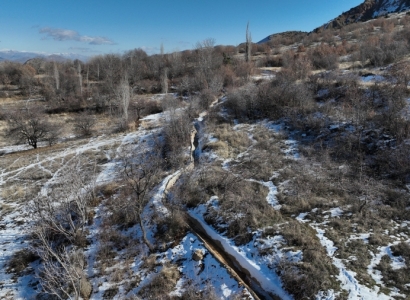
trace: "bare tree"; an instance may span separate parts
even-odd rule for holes
[[[33,215],[37,221],[37,223],[41,223],[43,227],[48,228],[48,232],[57,235],[73,244],[81,244],[83,241],[85,227],[89,219],[89,206],[91,202],[95,197],[94,190],[94,170],[85,170],[85,166],[90,165],[85,161],[79,159],[74,162],[66,166],[59,171],[59,181],[64,182],[64,185],[54,187],[49,194],[47,190],[34,200],[32,209]]]
[[[94,176],[90,176],[90,172],[95,175],[93,164],[79,159],[62,168],[55,176],[56,180],[65,184],[54,186],[51,190],[44,189],[33,202],[31,210],[34,221],[32,232],[33,239],[32,250],[39,255],[42,262],[38,276],[45,292],[53,295],[61,299],[77,299],[81,297],[88,298],[92,289],[84,274],[85,260],[81,248],[85,246],[85,227],[89,220],[89,206],[94,197]]]
[[[82,63],[78,62],[77,69],[79,82],[80,92],[81,96],[83,91],[82,88],[83,90],[82,85],[82,79],[81,68],[81,64]]]
[[[130,101],[131,93],[129,84],[127,78],[124,78],[120,83],[120,84],[117,89],[117,95],[119,106],[121,107],[122,113],[122,119],[125,124],[128,120],[128,110]]]
[[[39,276],[41,285],[46,293],[56,296],[59,299],[73,299],[77,300],[81,297],[87,298],[90,296],[92,288],[84,273],[85,261],[83,252],[74,248],[62,247],[55,247],[54,243],[50,240],[47,227],[37,225],[34,230],[34,235],[37,239],[37,244],[34,248],[35,253],[41,258],[42,264],[39,270]]]
[[[214,47],[215,43],[215,39],[209,38],[203,41],[196,44],[197,62],[197,70],[196,79],[200,81],[202,88],[208,88],[215,74],[215,71],[222,63],[223,58],[215,55]]]
[[[251,34],[249,30],[249,21],[247,24],[246,33],[246,37],[245,54],[245,60],[246,62],[250,62],[251,60],[251,53],[252,41]]]
[[[144,242],[152,252],[154,248],[147,237],[144,222],[143,211],[149,200],[148,194],[155,184],[158,175],[162,166],[162,160],[157,145],[154,145],[154,149],[149,149],[136,157],[134,152],[130,151],[125,155],[124,159],[123,172],[122,172],[127,181],[129,189],[130,187],[134,196],[131,199],[131,208],[134,211],[136,220],[139,222],[143,235]]]
[[[164,47],[163,43],[161,43],[160,48],[160,55],[163,56],[164,56]]]
[[[74,122],[74,130],[79,134],[83,136],[88,136],[92,135],[92,131],[94,126],[96,122],[96,120],[94,116],[86,112],[84,112],[75,117]]]
[[[161,82],[162,92],[164,93],[168,93],[168,68],[164,68],[163,71],[162,75],[161,76]]]
[[[25,109],[11,113],[8,117],[8,127],[7,134],[9,137],[16,138],[21,141],[25,141],[29,145],[36,149],[38,145],[38,142],[47,140],[50,136],[54,136],[56,129],[48,121],[38,108],[25,108]]]
[[[60,86],[60,79],[58,67],[56,63],[54,61],[54,77],[56,86],[56,90],[59,90]]]

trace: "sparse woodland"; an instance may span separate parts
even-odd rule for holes
[[[121,55],[111,54],[96,56],[87,61],[52,61],[33,59],[23,63],[0,62],[0,229],[6,237],[0,242],[5,252],[0,279],[0,296],[8,299],[68,299],[350,299],[408,299],[410,295],[410,62],[410,15],[401,13],[335,29],[321,29],[316,32],[275,35],[264,44],[253,44],[249,24],[246,30],[246,43],[236,46],[217,46],[212,38],[198,42],[195,49],[149,56],[141,49],[131,50]],[[247,264],[260,266],[246,276]],[[222,262],[233,256],[238,263]]]

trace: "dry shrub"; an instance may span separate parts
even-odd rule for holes
[[[81,297],[85,300],[90,299],[92,292],[92,285],[88,279],[84,276],[82,276],[80,282],[80,293]]]
[[[205,89],[204,91],[203,89],[199,95],[199,103],[201,108],[206,110],[207,109],[208,109],[212,102],[216,99],[213,93],[210,89]]]
[[[215,168],[211,171],[204,175],[204,179],[200,183],[209,196],[217,195],[219,199],[217,208],[210,207],[208,215],[206,217],[206,221],[222,232],[226,232],[227,236],[234,239],[237,244],[244,244],[248,242],[252,239],[251,231],[274,224],[280,220],[280,214],[269,205],[266,199],[268,193],[268,189],[260,183],[246,181],[235,176],[220,169]]]
[[[282,72],[277,74],[277,78],[271,82],[264,83],[258,86],[257,95],[257,99],[255,109],[261,117],[266,117],[276,119],[284,117],[288,118],[299,115],[305,115],[312,108],[313,102],[313,97],[305,84],[296,82],[291,77],[288,72]]]
[[[13,207],[7,204],[0,204],[0,217],[1,217],[10,213],[13,211]]]
[[[243,177],[248,178],[253,178],[257,180],[269,181],[275,171],[281,169],[284,165],[292,163],[291,160],[284,158],[279,142],[282,137],[278,135],[274,135],[266,130],[265,132],[261,131],[259,133],[253,134],[253,138],[258,142],[247,151],[247,155],[241,157],[230,163],[230,166],[234,172],[242,174]]]
[[[407,243],[403,242],[399,243],[399,244],[391,246],[392,254],[395,256],[402,256],[405,260],[408,267],[410,267],[410,245]]]
[[[105,198],[108,198],[114,195],[120,187],[118,183],[114,182],[109,182],[111,183],[104,184],[104,185],[100,187],[100,191]]]
[[[146,269],[149,271],[153,271],[155,268],[161,264],[157,263],[157,255],[155,254],[150,254],[149,256],[144,259],[142,264],[141,267],[142,269]]]
[[[385,245],[389,242],[389,238],[385,236],[386,235],[381,232],[375,232],[369,236],[369,244],[377,247]]]
[[[226,124],[220,124],[222,125],[216,127],[213,133],[213,134],[218,140],[226,142],[231,147],[235,149],[237,149],[237,151],[241,152],[247,149],[251,144],[251,142],[246,132],[245,132],[238,130],[234,130],[231,125],[224,123]]]
[[[380,271],[382,276],[382,279],[385,285],[390,288],[394,288],[399,289],[402,294],[403,292],[406,296],[410,296],[410,290],[407,288],[410,283],[410,269],[408,265],[406,267],[398,269],[393,269],[391,263],[392,263],[391,259],[388,255],[384,255],[381,259],[380,263],[375,268]]]
[[[138,223],[137,215],[133,206],[130,200],[131,192],[128,188],[122,188],[120,191],[121,194],[116,197],[111,197],[107,200],[106,205],[111,213],[107,218],[107,222],[112,225],[117,225],[121,228],[129,228],[133,226]]]
[[[127,294],[128,293],[132,290],[132,289],[137,288],[141,281],[140,277],[136,276],[136,277],[126,282],[124,288]]]
[[[119,290],[119,288],[117,287],[114,287],[110,288],[104,291],[103,298],[104,299],[113,299],[117,294]]]
[[[193,127],[190,117],[186,112],[180,113],[176,112],[174,113],[170,113],[169,117],[166,123],[163,128],[164,141],[163,148],[163,156],[171,166],[176,168],[180,166],[184,163],[185,158],[181,149],[186,147],[190,145],[191,139],[191,134]]]
[[[157,224],[157,231],[156,238],[164,243],[168,243],[179,239],[186,235],[187,229],[188,229],[185,215],[182,211],[178,210],[173,210],[170,214],[163,219],[159,220]]]
[[[410,150],[410,145],[403,143],[392,149],[386,149],[379,152],[376,160],[379,170],[383,172],[382,175],[387,176],[393,179],[397,179],[404,183],[409,182],[410,180],[410,157],[408,154]]]
[[[119,231],[114,228],[110,226],[103,226],[103,227],[99,234],[99,238],[100,242],[106,244],[110,244],[113,249],[117,249],[119,251],[123,250],[125,248],[129,245],[130,240]]]
[[[252,62],[247,62],[240,60],[235,60],[233,68],[235,73],[237,77],[241,80],[242,84],[243,84],[249,81],[250,75],[252,74],[253,70],[254,67]]]
[[[214,151],[220,156],[224,158],[233,157],[246,150],[251,144],[251,142],[246,132],[238,130],[234,130],[229,124],[223,123],[223,124],[216,126],[212,131],[213,136],[216,137],[219,141],[209,143],[205,145],[203,150],[209,150]]]
[[[308,54],[312,62],[314,68],[319,69],[333,70],[338,68],[338,58],[337,49],[334,47],[322,43],[322,44],[312,50],[309,51]]]
[[[338,257],[348,260],[346,267],[353,271],[357,273],[356,279],[363,284],[370,286],[374,284],[372,277],[368,273],[367,268],[371,261],[372,257],[370,254],[368,246],[362,239],[358,240],[354,239],[347,242],[343,240],[336,244],[338,248],[337,253]],[[351,257],[355,257],[357,259],[352,260]]]
[[[7,263],[7,267],[6,272],[9,273],[13,273],[19,276],[23,275],[22,274],[30,264],[39,258],[37,255],[28,249],[23,249],[14,253],[11,258]]]
[[[178,270],[176,265],[166,264],[159,273],[154,275],[154,278],[150,282],[150,283],[145,286],[140,290],[139,294],[145,299],[164,299],[171,298],[167,295],[175,288],[175,286],[180,277],[180,274]]]
[[[231,66],[222,66],[221,71],[221,75],[223,79],[223,86],[226,87],[232,87],[235,85],[236,81],[236,75],[234,71]]]
[[[93,133],[93,128],[96,123],[96,117],[87,112],[83,112],[79,114],[74,118],[74,131],[81,136],[86,137],[91,136]]]
[[[223,158],[227,158],[232,156],[229,150],[230,150],[228,145],[226,142],[222,141],[218,141],[214,142],[211,142],[205,145],[203,149],[205,151],[212,151],[214,152],[219,156]]]
[[[126,271],[120,268],[115,268],[115,270],[111,270],[110,273],[110,281],[116,283],[121,282],[124,278],[125,273]]]
[[[345,179],[339,177],[343,175],[336,172],[333,176],[331,172],[327,172],[319,165],[315,165],[311,164],[307,165],[303,165],[299,163],[293,163],[295,164],[288,165],[286,169],[280,172],[280,175],[277,181],[282,182],[289,179],[287,186],[282,188],[278,197],[282,206],[282,213],[287,214],[298,214],[303,212],[310,211],[314,208],[327,208],[332,207],[333,204],[328,200],[330,194],[334,200],[338,200],[340,205],[346,202],[347,198],[346,191],[334,183]]]
[[[131,240],[113,228],[104,225],[101,232],[100,232],[98,237],[99,243],[97,254],[97,258],[100,264],[100,268],[103,272],[107,268],[112,266],[117,262],[113,259],[118,255],[116,251],[120,251],[127,248]]]
[[[50,173],[38,167],[32,167],[19,176],[19,178],[24,180],[25,179],[37,181],[44,179],[49,179],[53,176]]]
[[[338,274],[338,270],[332,263],[325,250],[316,236],[316,232],[310,226],[292,219],[287,223],[281,226],[280,231],[288,245],[303,250],[303,261],[295,264],[285,262],[280,272],[281,278],[287,291],[288,291],[297,299],[301,299],[314,297],[321,290],[333,289],[338,290],[339,286],[333,277]]]
[[[184,287],[185,290],[180,299],[183,300],[193,300],[198,299],[217,300],[221,298],[218,298],[215,292],[215,288],[212,286],[208,284],[203,290],[199,290],[199,288],[195,286],[191,283],[190,285]],[[229,296],[229,299],[233,300],[236,299],[245,299],[236,294]]]
[[[253,139],[260,143],[271,140],[272,139],[276,137],[281,136],[277,133],[275,133],[262,126],[256,126],[256,128],[252,131],[252,135]],[[263,149],[264,149],[264,147],[260,147]]]
[[[293,78],[294,80],[305,79],[310,75],[312,68],[312,64],[310,59],[306,55],[296,54],[292,49],[291,51],[285,52],[282,56],[283,63],[283,67],[282,71],[285,71],[289,73],[289,77]]]
[[[174,195],[173,200],[175,202],[179,202],[182,206],[186,206],[188,208],[193,208],[208,201],[209,199],[212,188],[215,184],[211,178],[212,183],[203,183],[209,179],[206,175],[208,171],[214,167],[211,166],[205,166],[200,169],[185,173],[181,175],[180,180],[170,189],[170,193]],[[219,180],[216,177],[215,180]]]
[[[1,198],[5,199],[7,201],[16,201],[20,199],[23,199],[26,193],[25,188],[21,186],[16,186],[15,185],[2,189],[1,194]],[[0,211],[4,211],[3,210],[1,207]]]

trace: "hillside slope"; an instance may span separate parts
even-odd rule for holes
[[[360,21],[366,21],[373,18],[395,12],[401,12],[410,9],[410,0],[365,0],[363,3],[353,8],[348,11],[343,13],[336,18],[332,20],[326,24],[314,30],[319,32],[321,29],[332,28],[340,28],[348,24]]]

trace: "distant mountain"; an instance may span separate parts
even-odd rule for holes
[[[68,59],[73,60],[78,59],[82,61],[88,61],[89,57],[73,53],[56,53],[52,54],[36,52],[15,51],[13,50],[4,50],[0,52],[0,61],[12,61],[17,62],[24,63],[29,60],[35,58],[41,58],[52,61],[63,61]]]
[[[353,8],[348,11],[343,13],[336,18],[332,20],[326,24],[314,30],[315,32],[328,28],[340,28],[348,24],[366,21],[370,19],[385,15],[389,13],[402,12],[410,9],[410,0],[365,0],[363,3]]]
[[[262,44],[270,41],[274,39],[280,38],[289,39],[293,39],[298,38],[296,39],[300,40],[309,34],[307,32],[297,31],[285,31],[287,32],[278,33],[270,35],[258,42],[257,44]]]

